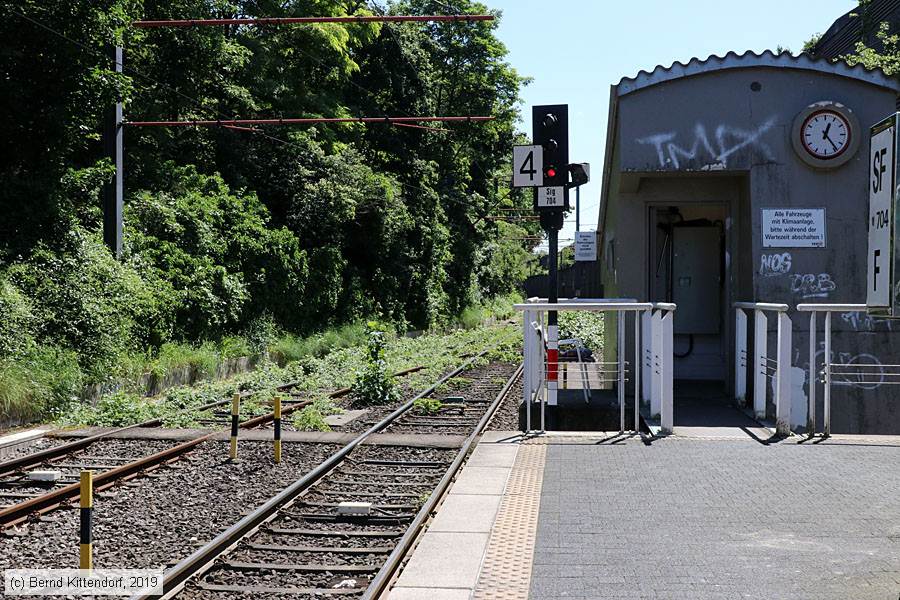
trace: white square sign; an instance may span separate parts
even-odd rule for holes
[[[542,187],[538,189],[537,207],[552,207],[563,208],[565,201],[565,188],[561,186],[555,186],[553,187]]]
[[[892,117],[888,126],[878,131],[881,124],[875,127],[876,133],[871,137],[868,185],[869,195],[867,277],[867,290],[866,303],[868,308],[885,308],[890,307],[892,249],[891,245],[892,205],[895,175],[894,162],[894,152],[896,128],[895,118]]]
[[[526,145],[522,146],[514,146],[513,151],[513,187],[539,187],[543,186],[543,147],[539,145]]]
[[[589,231],[587,232],[575,232],[575,261],[597,261],[597,231]]]

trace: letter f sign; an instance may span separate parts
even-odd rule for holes
[[[878,275],[880,273],[880,269],[878,265],[878,258],[880,257],[881,251],[878,249],[874,250],[873,267],[873,291],[877,291],[877,287]]]

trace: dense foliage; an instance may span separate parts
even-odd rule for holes
[[[12,0],[0,21],[1,105],[7,117],[0,122],[0,211],[0,361],[7,372],[50,356],[74,377],[36,384],[33,390],[66,388],[47,402],[69,398],[84,381],[94,382],[118,376],[127,355],[155,356],[166,343],[220,341],[228,335],[280,331],[301,335],[375,315],[401,325],[423,328],[444,324],[471,306],[517,290],[531,256],[524,228],[484,218],[500,207],[529,206],[528,195],[506,189],[522,78],[505,62],[506,50],[495,36],[496,23],[377,24],[139,29],[131,24],[138,19],[374,14],[383,11],[414,14],[481,13],[489,9],[473,1],[399,0],[384,6],[344,0]],[[122,260],[115,260],[101,243],[101,194],[112,170],[103,152],[103,115],[117,98],[124,101],[125,120],[208,119],[261,116],[491,115],[495,121],[412,127],[352,124],[305,127],[125,128],[125,242]],[[106,50],[115,42],[124,46],[124,74],[115,74]]]

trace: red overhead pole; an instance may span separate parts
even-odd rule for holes
[[[321,17],[243,18],[203,19],[164,20],[140,20],[132,23],[133,27],[144,28],[179,27],[236,25],[248,25],[252,26],[267,25],[290,24],[338,23],[345,24],[379,22],[431,22],[464,21],[468,22],[479,21],[494,21],[494,15],[372,15],[370,16],[343,16]]]
[[[419,122],[480,122],[494,120],[494,117],[486,116],[429,116],[427,117],[357,117],[335,118],[283,118],[249,119],[195,120],[149,121],[125,121],[123,125],[144,127],[151,126],[181,126],[185,127],[196,126],[213,126],[236,127],[250,125],[280,125],[303,124],[338,123],[376,123],[399,124]]]

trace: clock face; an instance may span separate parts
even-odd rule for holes
[[[843,154],[850,145],[852,133],[849,123],[840,113],[832,110],[823,110],[811,113],[802,125],[800,133],[803,148],[814,157],[821,160],[827,160],[835,158]]]

